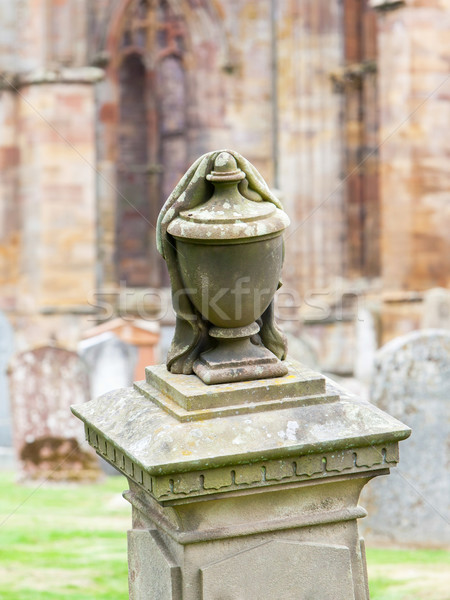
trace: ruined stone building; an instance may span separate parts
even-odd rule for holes
[[[227,147],[237,150],[256,165],[271,187],[278,190],[293,224],[286,235],[285,294],[280,300],[280,314],[291,319],[285,326],[315,342],[322,366],[337,372],[351,372],[356,351],[355,310],[363,305],[371,317],[378,344],[421,325],[423,293],[430,288],[450,286],[450,82],[450,0],[94,0],[3,0],[0,5],[0,309],[13,329],[16,351],[52,341],[73,349],[85,329],[120,312],[156,311],[157,297],[144,291],[167,287],[167,277],[155,248],[155,221],[161,205],[187,167],[204,151]]]

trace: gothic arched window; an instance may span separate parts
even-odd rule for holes
[[[117,263],[119,280],[136,287],[148,285],[149,281],[148,274],[149,237],[148,232],[149,222],[151,218],[147,169],[148,165],[148,135],[146,97],[146,70],[141,56],[135,52],[124,57],[119,70],[119,117],[117,143],[117,212],[116,233]]]
[[[162,205],[188,166],[187,161],[186,87],[183,59],[185,30],[183,20],[172,12],[168,2],[151,3],[141,0],[130,5],[122,23],[119,45],[118,81],[119,85],[119,113],[117,151],[117,178],[116,257],[119,280],[132,287],[157,286],[167,284],[166,271],[155,247],[155,231],[157,216]]]

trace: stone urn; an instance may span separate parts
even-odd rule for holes
[[[175,241],[180,275],[191,302],[208,323],[208,334],[213,341],[194,363],[193,370],[205,383],[218,383],[281,376],[287,374],[287,367],[260,341],[260,318],[267,310],[279,285],[284,252],[282,233],[290,223],[287,214],[271,202],[251,200],[240,193],[238,186],[246,176],[231,153],[222,152],[215,158],[213,170],[205,178],[214,185],[214,193],[208,201],[188,210],[181,211],[169,225],[167,231]]]

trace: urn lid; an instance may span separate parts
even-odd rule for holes
[[[254,241],[254,238],[265,238],[277,236],[289,225],[289,219],[285,212],[276,207],[272,202],[248,199],[241,194],[238,188],[239,183],[247,176],[238,166],[234,157],[229,152],[222,152],[216,157],[213,171],[205,177],[213,184],[215,189],[211,198],[206,202],[192,209],[181,211],[177,217],[169,224],[168,233],[176,238],[195,240],[214,243],[228,240],[240,243],[247,241]]]

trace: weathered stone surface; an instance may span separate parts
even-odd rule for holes
[[[378,345],[378,333],[379,326],[377,313],[366,308],[360,308],[357,313],[356,328],[356,339],[355,341],[356,355],[354,370],[355,378],[358,380],[367,384],[371,381],[373,374],[375,355]]]
[[[180,583],[183,600],[215,600],[222,598],[294,599],[365,600],[369,598],[363,550],[355,521],[367,514],[357,503],[361,488],[374,476],[388,473],[398,460],[397,443],[409,435],[408,428],[369,404],[349,395],[326,379],[325,395],[337,395],[336,401],[312,404],[292,403],[295,398],[280,399],[279,407],[259,412],[239,412],[236,404],[228,414],[206,416],[215,409],[207,409],[194,420],[182,420],[155,397],[164,390],[170,403],[178,404],[171,396],[195,395],[200,387],[196,375],[174,375],[161,367],[149,369],[147,387],[157,386],[147,393],[139,382],[134,388],[115,391],[88,403],[72,407],[73,412],[84,421],[87,439],[96,451],[128,478],[130,489],[124,494],[133,507],[133,531],[130,535],[130,594],[134,600],[175,598],[173,591]],[[223,385],[225,395],[237,389],[245,407],[248,395],[259,389],[269,403],[271,394],[279,399],[281,389],[302,394],[308,377],[305,370],[292,362],[292,373],[267,389],[264,381]],[[323,378],[311,372],[311,380],[323,384]],[[215,386],[211,396],[220,396],[220,386]]]
[[[422,328],[434,328],[450,330],[450,290],[442,288],[433,288],[424,293],[422,324]]]
[[[129,346],[135,346],[137,349],[137,355],[132,359],[135,365],[131,380],[127,380],[125,384],[115,385],[116,388],[126,385],[130,385],[133,380],[142,380],[145,376],[145,368],[150,365],[155,365],[155,360],[156,348],[159,341],[159,324],[153,320],[149,320],[128,318],[126,319],[119,317],[101,323],[83,332],[83,336],[86,341],[81,344],[88,344],[89,338],[95,337],[104,334],[113,334],[120,340]],[[144,299],[139,300],[139,295],[137,293],[137,305],[133,310],[139,313],[144,306]],[[130,348],[129,353],[133,353]]]
[[[282,364],[287,352],[286,340],[277,326],[274,317],[274,295],[279,287],[284,251],[282,235],[290,221],[281,204],[254,166],[240,154],[232,150],[209,152],[198,158],[186,172],[161,209],[157,224],[157,247],[166,262],[170,277],[174,308],[177,316],[174,338],[166,360],[167,369],[174,374],[196,374],[206,385],[280,377],[287,373],[286,365]],[[212,197],[208,184],[214,187]]]
[[[447,288],[450,283],[450,235],[449,174],[446,157],[450,145],[444,124],[449,119],[449,88],[447,62],[450,56],[447,35],[450,24],[449,4],[440,0],[406,2],[400,9],[381,13],[378,22],[378,59],[379,139],[384,141],[380,147],[380,197],[383,226],[381,236],[382,275],[384,288],[391,290],[424,290],[439,285]],[[401,135],[391,134],[401,123]],[[416,110],[426,96],[426,102]]]
[[[71,407],[73,412],[86,423],[90,439],[104,438],[133,460],[138,467],[154,476],[166,474],[254,462],[261,459],[270,460],[355,447],[366,447],[384,443],[394,443],[409,436],[409,429],[368,403],[361,402],[327,381],[327,393],[341,397],[338,402],[286,407],[282,405],[277,409],[249,414],[229,414],[222,417],[188,421],[179,420],[141,393],[138,388],[114,391],[88,403]],[[186,376],[196,382],[196,375]]]
[[[398,451],[396,443],[391,443],[341,451],[331,451],[308,455],[299,453],[286,460],[274,460],[266,459],[258,462],[237,464],[226,467],[213,467],[209,469],[207,465],[200,470],[173,473],[165,475],[153,475],[135,460],[125,456],[121,451],[114,449],[111,443],[93,429],[87,427],[87,439],[102,457],[123,474],[143,488],[162,504],[191,497],[205,497],[217,491],[224,493],[246,490],[250,488],[262,488],[275,485],[280,481],[295,484],[316,479],[332,477],[338,474],[362,474],[374,470],[381,474],[398,463]]]
[[[109,391],[131,385],[133,381],[133,375],[137,359],[137,349],[133,346],[122,341],[109,331],[89,338],[81,342],[78,347],[78,352],[88,366],[91,398],[95,398]]]
[[[153,599],[158,600],[179,600],[181,596],[181,569],[175,563],[159,540],[159,536],[157,530],[144,530],[132,529],[128,534],[129,598],[133,600]]]
[[[392,293],[383,294],[383,302],[381,306],[380,322],[380,334],[381,332],[380,347],[394,339],[405,335],[411,332],[421,328],[422,315],[421,296],[415,292],[400,292],[391,294]]]
[[[95,278],[97,254],[95,246],[96,225],[95,170],[91,168],[95,163],[94,86],[80,83],[43,83],[24,87],[18,97],[20,139],[22,143],[20,189],[25,226],[26,243],[21,244],[19,250],[21,268],[18,273],[20,290],[19,304],[22,310],[55,310],[80,308],[85,310],[96,286]],[[24,151],[38,146],[40,152]]]
[[[355,358],[356,333],[355,324],[353,317],[341,319],[336,319],[334,316],[329,319],[324,319],[305,323],[305,332],[313,344],[319,358],[319,362],[322,370],[326,372],[344,376],[353,373]]]
[[[145,581],[152,570],[153,554],[157,565],[161,562],[161,551],[168,560],[182,569],[182,596],[184,600],[215,600],[219,598],[256,598],[264,600],[270,598],[304,599],[317,598],[368,600],[367,579],[363,557],[364,551],[357,532],[356,519],[366,514],[357,504],[360,489],[375,472],[368,472],[359,477],[322,480],[320,485],[305,483],[300,487],[279,485],[276,489],[254,494],[251,490],[227,496],[214,495],[199,502],[192,499],[163,508],[132,482],[125,496],[133,505],[133,527],[147,533],[156,527],[158,531],[158,548],[149,545],[140,547],[148,553],[138,561],[142,570],[135,574]],[[172,575],[167,568],[158,572],[167,590],[172,584]],[[132,566],[135,571],[136,558],[131,556]]]
[[[315,598],[322,600],[355,600],[349,548],[342,546],[306,543],[280,540],[265,543],[201,568],[203,598],[210,600],[217,598],[254,598],[260,600],[272,600],[277,597],[286,600],[293,600]],[[319,564],[327,567],[318,569]]]
[[[9,393],[9,386],[6,374],[8,362],[13,352],[13,334],[12,329],[5,315],[0,312],[0,446],[10,447],[12,443]]]
[[[163,393],[187,410],[197,410],[244,404],[254,404],[290,398],[298,398],[324,395],[326,391],[325,378],[319,374],[295,362],[286,361],[289,371],[288,376],[266,379],[259,379],[247,382],[238,382],[231,384],[206,385],[197,377],[169,373],[163,364],[146,369],[147,383]]]
[[[96,478],[99,473],[97,460],[88,447],[83,447],[83,431],[76,419],[71,416],[69,407],[73,401],[84,402],[90,399],[88,374],[84,362],[74,353],[56,347],[43,347],[32,351],[25,352],[14,357],[9,369],[14,444],[18,460],[24,475],[34,478],[65,479]]]
[[[438,330],[425,330],[412,333],[389,343],[378,352],[371,392],[371,400],[380,408],[407,422],[413,428],[413,435],[410,441],[402,447],[401,466],[387,481],[382,479],[370,485],[363,495],[361,502],[369,508],[369,518],[363,524],[367,539],[404,543],[438,545],[450,545],[450,535],[447,521],[450,508],[450,481],[448,465],[450,402],[450,333]]]
[[[279,158],[279,183],[285,198],[285,207],[292,220],[292,226],[286,238],[287,260],[283,275],[287,288],[300,291],[303,302],[305,293],[326,287],[343,274],[343,264],[340,257],[347,251],[348,237],[344,214],[345,194],[343,187],[338,184],[340,168],[337,149],[341,143],[337,124],[340,120],[342,97],[333,90],[329,75],[342,66],[344,50],[341,7],[334,3],[319,4],[314,0],[302,0],[302,2],[277,2],[278,64],[277,75],[279,99],[279,142],[281,151]],[[326,198],[326,210],[318,210]],[[296,97],[299,101],[291,102]]]

